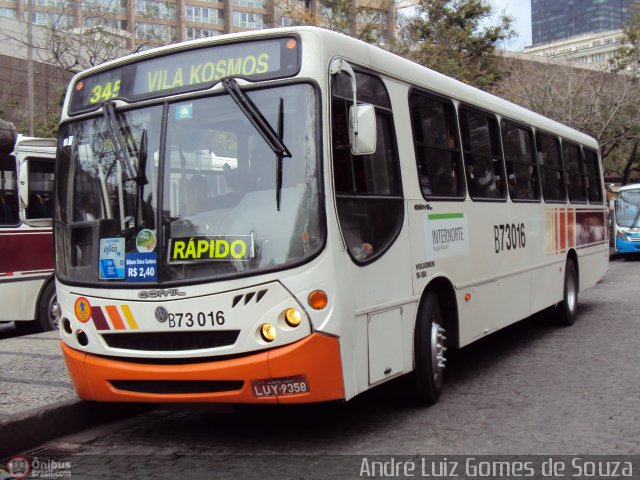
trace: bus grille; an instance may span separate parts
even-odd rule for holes
[[[161,351],[165,352],[209,349],[233,345],[236,341],[240,333],[239,329],[230,331],[171,332],[129,333],[121,333],[103,334],[102,337],[109,347],[121,349],[140,351]]]
[[[112,380],[108,382],[115,388],[119,390],[138,393],[161,394],[188,394],[211,393],[223,392],[243,389],[244,381],[201,381],[189,380],[185,381],[163,380]]]

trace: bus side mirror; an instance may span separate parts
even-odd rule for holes
[[[352,155],[367,155],[375,153],[376,149],[377,131],[375,109],[373,105],[363,104],[359,105],[351,105],[349,113],[349,130],[351,149]]]
[[[28,206],[29,200],[29,162],[25,161],[20,168],[18,179],[18,192],[20,205],[20,209],[26,210]]]

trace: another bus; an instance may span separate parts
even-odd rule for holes
[[[0,234],[0,322],[15,322],[17,329],[25,333],[57,329],[57,317],[52,310],[56,300],[53,267],[52,207],[54,164],[56,152],[56,139],[28,137],[17,135],[12,125],[3,121],[0,126],[4,127],[0,139]]]
[[[441,393],[448,349],[460,348],[547,307],[556,306],[558,322],[568,325],[575,321],[579,293],[602,278],[608,267],[608,239],[599,148],[593,138],[360,41],[312,26],[226,35],[149,50],[87,70],[72,79],[65,100],[58,142],[55,226],[56,271],[63,354],[79,397],[89,400],[151,402],[295,403],[347,400],[375,386],[406,375],[409,395],[426,404],[435,403]]]
[[[635,254],[640,253],[640,184],[631,184],[619,188],[616,198],[613,203],[613,227],[612,232],[615,237],[615,251],[623,255],[624,260],[630,260]]]

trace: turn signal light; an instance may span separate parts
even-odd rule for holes
[[[308,299],[308,303],[310,307],[316,310],[320,310],[325,308],[327,306],[328,302],[327,294],[321,290],[315,290],[309,294]]]
[[[285,313],[285,319],[287,324],[292,327],[296,327],[300,324],[302,320],[302,316],[300,312],[294,308],[288,308]]]
[[[275,340],[276,336],[276,331],[275,327],[271,324],[270,323],[266,323],[261,326],[260,331],[261,336],[264,341],[268,342],[272,342]]]

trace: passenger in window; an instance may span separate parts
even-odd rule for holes
[[[484,193],[483,197],[484,196],[494,197],[498,196],[497,181],[494,172],[490,169],[486,169],[483,173],[478,179],[478,183]]]

